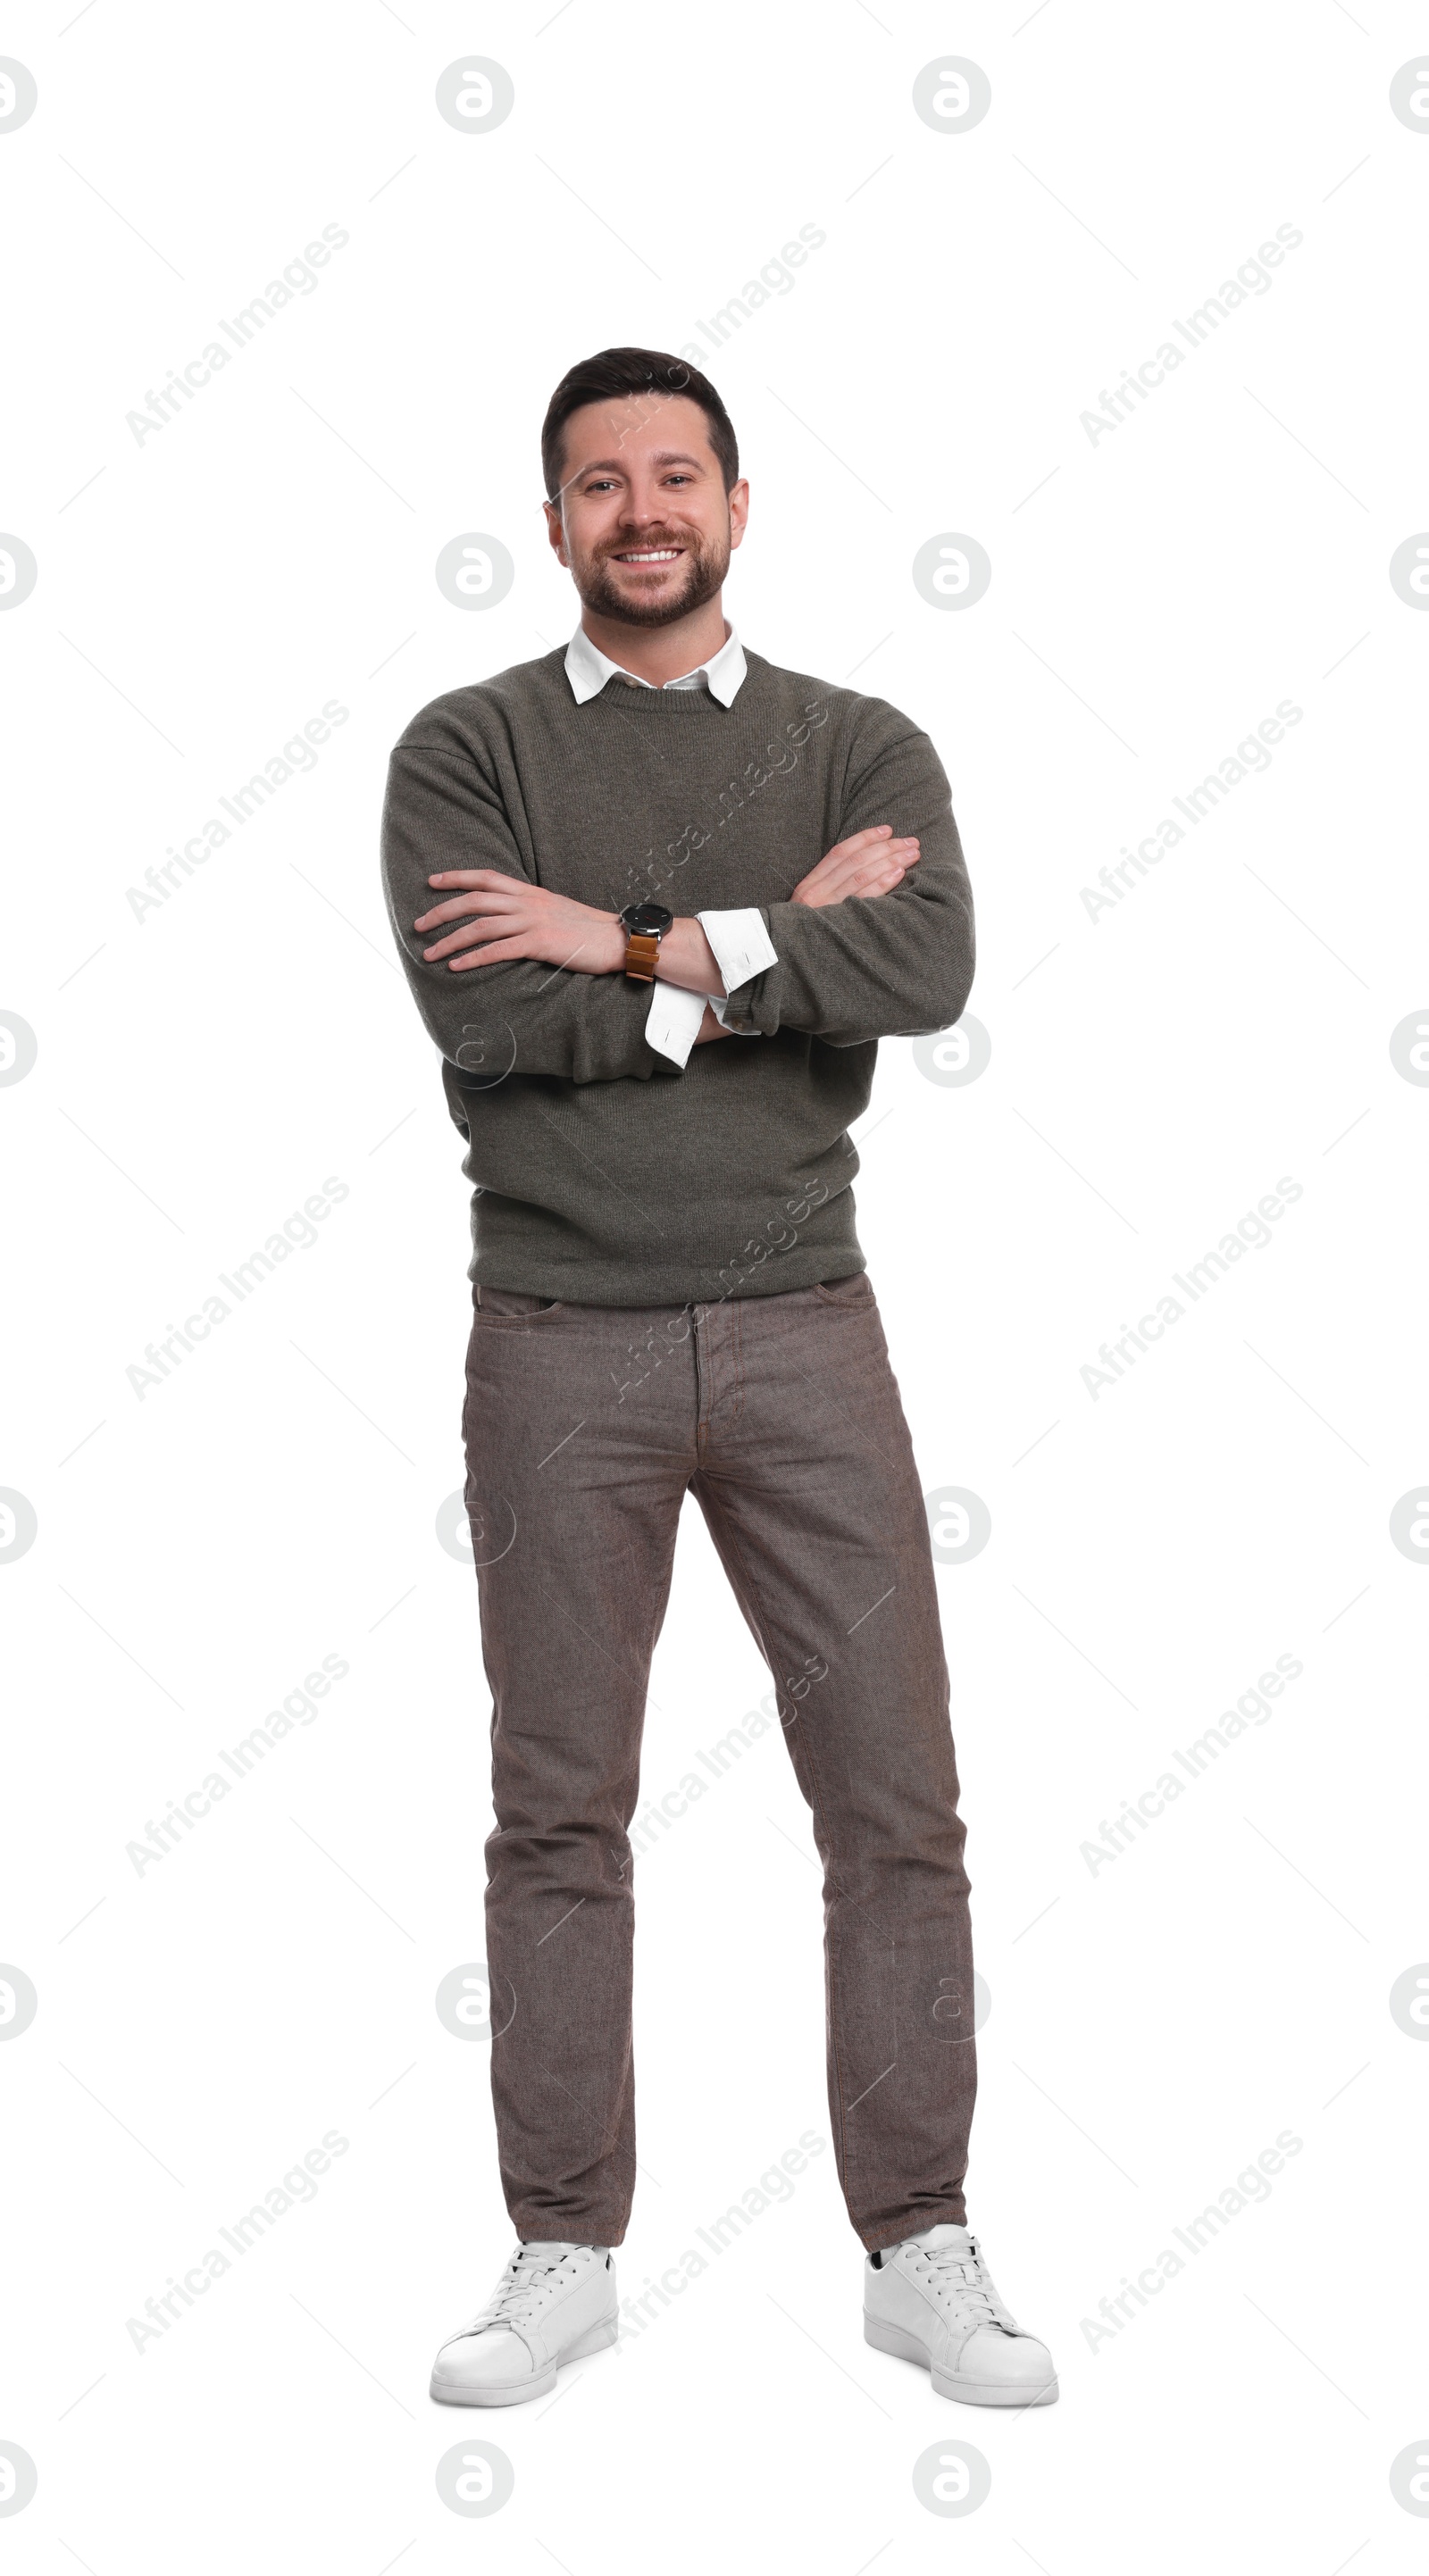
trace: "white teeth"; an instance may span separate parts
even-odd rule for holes
[[[663,562],[677,559],[679,549],[666,549],[621,554],[617,559],[628,562]]]

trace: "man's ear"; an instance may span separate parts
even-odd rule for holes
[[[749,484],[745,478],[740,478],[731,488],[728,496],[732,550],[740,544],[747,524],[749,505]]]
[[[547,500],[543,504],[546,520],[549,540],[558,560],[564,568],[569,569],[569,558],[565,548],[564,531],[560,505]]]

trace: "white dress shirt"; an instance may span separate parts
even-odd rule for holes
[[[751,977],[779,961],[758,908],[750,907],[702,911],[697,914],[726,987],[724,995],[707,995],[658,981],[654,984],[645,1033],[648,1045],[683,1067],[689,1058],[707,1003],[723,1026],[742,1037],[760,1034],[727,1020],[728,996]],[[564,668],[578,706],[600,693],[613,676],[636,688],[654,686],[608,658],[592,641],[579,626],[567,649]],[[746,676],[746,663],[737,635],[731,626],[723,647],[703,665],[662,685],[673,690],[707,689],[725,708],[731,705]]]

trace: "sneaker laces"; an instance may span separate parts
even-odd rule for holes
[[[556,2278],[576,2249],[570,2244],[555,2245],[537,2241],[520,2243],[497,2284],[485,2309],[457,2331],[464,2337],[494,2327],[516,2329],[524,2322],[529,2322],[538,2307],[556,2286]]]
[[[1008,2313],[986,2269],[976,2239],[971,2239],[966,2254],[954,2246],[917,2247],[917,2251],[932,2273],[935,2295],[951,2299],[968,2319],[971,2331],[987,2326],[1016,2332],[1015,2323]]]

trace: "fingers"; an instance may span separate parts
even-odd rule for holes
[[[916,844],[907,845],[887,844],[887,855],[874,855],[854,862],[839,881],[841,898],[854,894],[865,895],[889,890],[917,863],[920,855]]]
[[[515,925],[509,910],[486,915],[465,922],[432,947],[423,949],[424,962],[438,961],[458,950],[478,946],[487,947],[495,940],[513,935]]]
[[[909,853],[917,851],[920,845],[916,836],[894,836],[888,826],[879,826],[853,836],[833,848],[810,874],[817,878],[825,872],[832,876],[844,874],[849,869],[892,858],[905,865]]]
[[[920,844],[915,836],[895,838],[883,826],[836,846],[796,888],[792,900],[817,908],[844,900],[851,896],[878,894],[891,890],[920,858]]]
[[[493,871],[462,872],[472,880],[472,891],[436,905],[414,920],[414,929],[420,932],[440,922],[485,912],[511,908],[529,898],[532,890]]]
[[[848,868],[867,858],[885,854],[894,846],[890,826],[877,826],[861,832],[836,845],[819,860],[802,881],[802,887],[815,890],[822,897],[825,889],[839,883]]]
[[[492,962],[529,957],[530,951],[525,938],[518,936],[489,940],[473,951],[451,958],[449,970],[454,972],[465,971]]]
[[[918,841],[910,838],[886,841],[871,850],[858,852],[841,862],[835,874],[839,883],[845,885],[885,879],[902,874],[906,868],[916,863],[920,853]]]
[[[819,864],[826,865],[830,860],[862,851],[881,839],[892,838],[892,827],[886,823],[876,826],[866,827],[835,846]]]
[[[428,877],[429,884],[440,887],[491,888],[516,888],[519,892],[522,881],[507,872],[489,869],[459,869],[434,873]]]
[[[464,930],[449,935],[447,939],[430,948],[424,948],[422,954],[424,962],[440,962],[460,950],[469,950],[474,947],[488,948],[499,933],[496,925],[485,931],[480,925],[472,924]]]
[[[918,846],[916,836],[895,836],[890,825],[880,824],[860,831],[837,844],[819,863],[820,867],[827,867],[834,863]]]

